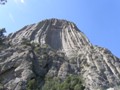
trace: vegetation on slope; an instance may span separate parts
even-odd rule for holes
[[[67,78],[63,80],[58,77],[50,77],[45,75],[44,77],[37,77],[32,79],[28,81],[27,86],[27,90],[83,90],[86,88],[83,86],[83,82],[81,78],[79,77],[81,76],[75,75],[70,75],[66,77]],[[50,59],[50,55],[48,54],[50,50],[52,53],[52,57],[55,57],[54,49],[53,51],[50,47],[51,46],[49,46],[45,44],[41,46],[39,44],[35,43],[30,43],[29,40],[23,39],[22,45],[23,44],[28,46],[32,46],[33,49],[35,53],[38,57],[39,63],[41,65],[41,69],[43,66],[43,69],[45,65],[43,65],[43,62],[45,62],[45,60]],[[43,81],[43,85],[39,87],[39,83],[37,82],[42,81]],[[48,67],[50,68],[49,64]]]
[[[37,84],[35,79],[33,79],[29,81],[27,86],[27,90],[84,90],[85,88],[83,85],[83,81],[82,80],[79,76],[75,75],[70,75],[72,76],[68,76],[63,82],[60,78],[56,77],[52,78],[51,77],[47,77],[43,80],[45,80],[45,82],[42,88],[40,89],[36,88],[36,84]]]
[[[42,90],[84,90],[85,88],[83,85],[82,79],[78,76],[76,75],[70,75],[72,76],[68,76],[64,81],[62,81],[58,78],[47,78],[45,79],[45,83],[43,87],[42,86]]]

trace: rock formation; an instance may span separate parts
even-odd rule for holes
[[[93,45],[90,42],[87,38],[77,27],[74,23],[65,20],[53,19],[49,19],[40,22],[36,24],[28,25],[24,27],[18,31],[14,33],[9,35],[6,40],[7,44],[9,43],[9,45],[0,51],[0,83],[2,89],[3,87],[3,90],[26,90],[28,81],[32,80],[36,78],[37,82],[36,86],[40,89],[36,89],[36,90],[40,90],[43,86],[45,83],[44,77],[57,77],[61,79],[63,81],[70,75],[75,75],[80,76],[82,77],[84,81],[83,85],[85,86],[85,90],[106,90],[110,88],[112,88],[116,90],[119,90],[120,82],[120,59],[113,55],[108,49]]]

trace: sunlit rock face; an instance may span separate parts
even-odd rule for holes
[[[83,33],[78,29],[74,23],[66,21],[67,20],[51,19],[49,20],[45,20],[36,24],[26,26],[12,35],[11,37],[13,45],[14,44],[20,43],[19,42],[23,39],[21,38],[26,38],[30,40],[32,42],[34,42],[42,44],[46,43],[47,44],[51,47],[56,50],[65,51],[67,54],[71,54],[66,52],[70,52],[72,50],[76,50],[89,47],[91,45],[90,43]]]
[[[55,19],[47,19],[36,24],[28,25],[24,27],[18,31],[14,33],[9,35],[7,39],[11,46],[7,48],[6,48],[0,52],[0,77],[4,78],[0,81],[2,82],[3,86],[7,88],[6,90],[25,90],[28,81],[36,77],[43,77],[50,76],[54,78],[54,77],[58,77],[64,80],[67,76],[72,75],[77,75],[82,77],[84,81],[85,90],[114,90],[119,90],[120,80],[120,59],[113,55],[110,51],[105,48],[104,48],[97,46],[92,45],[85,35],[80,31],[74,23],[65,20]],[[31,48],[30,46],[25,47],[25,46],[21,44],[23,38],[29,39],[30,43],[36,43],[40,45],[40,46],[44,45],[48,45],[50,47],[46,49],[44,48],[40,48],[40,50],[35,48]],[[38,86],[42,87],[44,80],[40,79],[39,82]],[[47,55],[45,58],[44,55],[43,50],[46,50]],[[37,49],[37,54],[36,52]]]

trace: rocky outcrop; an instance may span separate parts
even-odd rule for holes
[[[40,22],[36,24],[26,26],[12,35],[10,37],[13,45],[14,44],[19,44],[17,43],[21,42],[22,38],[26,38],[30,40],[31,42],[35,42],[41,44],[46,44],[50,45],[53,49],[60,50],[66,52],[67,55],[71,54],[70,52],[75,50],[76,48],[76,50],[89,47],[90,45],[91,47],[91,43],[89,41],[81,31],[79,31],[79,30],[75,25],[75,24],[64,20],[52,19],[51,20],[47,20]]]
[[[26,90],[28,81],[32,79],[36,79],[37,77],[37,83],[39,90],[44,84],[44,78],[47,77],[59,77],[63,82],[67,76],[72,75],[82,76],[84,81],[85,90],[105,90],[114,88],[115,90],[119,90],[118,88],[120,84],[120,59],[113,55],[110,51],[105,48],[104,48],[97,46],[92,45],[85,35],[80,31],[74,23],[65,20],[53,19],[49,19],[40,22],[36,24],[29,25],[24,27],[18,31],[14,33],[9,35],[7,41],[12,45],[5,49],[0,52],[0,75],[1,83],[6,89],[7,90]],[[29,42],[29,44],[23,44],[23,39],[27,39]]]
[[[34,60],[33,53],[28,50],[28,48],[24,49],[26,48],[15,47],[15,48],[13,47],[11,48],[9,48],[5,50],[1,51],[0,56],[0,76],[1,82],[4,88],[7,88],[4,90],[25,90],[25,83],[27,83],[27,80],[32,79],[30,78],[35,77],[35,73],[34,75],[32,68],[33,64],[33,60],[35,61],[37,60]]]

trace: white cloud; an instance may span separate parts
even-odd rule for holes
[[[12,22],[15,23],[15,20],[12,14],[10,13],[9,12],[9,17]]]
[[[21,0],[21,3],[25,3],[25,1],[23,0]]]
[[[26,0],[14,0],[15,3],[23,3],[24,5],[25,1]]]

